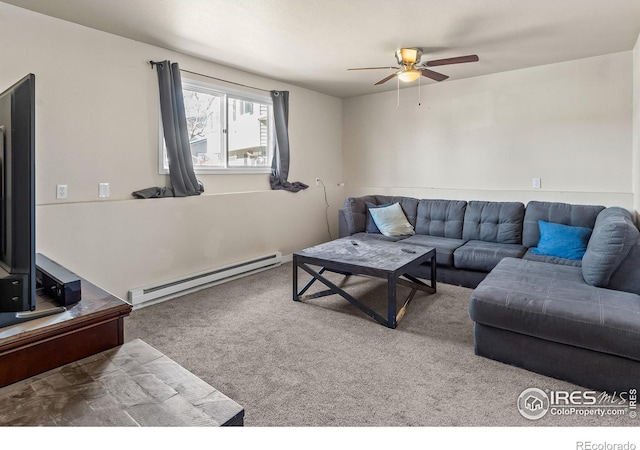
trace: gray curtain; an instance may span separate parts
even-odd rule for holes
[[[292,192],[296,192],[310,187],[302,182],[289,182],[288,177],[290,158],[290,154],[288,130],[288,106],[289,91],[271,91],[271,97],[273,101],[273,105],[275,133],[273,157],[271,169],[270,183],[273,190],[286,190]]]
[[[182,197],[187,196],[200,195],[204,190],[202,183],[196,179],[194,171],[188,135],[180,71],[178,65],[167,60],[160,62],[151,62],[156,67],[158,78],[161,114],[169,167],[170,187],[153,187],[134,192],[132,195],[137,198]]]

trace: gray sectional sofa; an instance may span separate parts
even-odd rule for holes
[[[474,288],[470,299],[469,314],[474,323],[476,354],[593,389],[619,392],[640,387],[640,234],[629,212],[622,208],[533,201],[526,205],[516,202],[492,202],[420,199],[374,195],[347,199],[339,213],[340,236],[357,236],[362,239],[401,240],[436,248],[437,281]],[[538,254],[533,250],[540,244],[540,220],[591,230],[584,256],[578,260]],[[408,237],[389,237],[367,231],[368,206],[399,202],[416,233]],[[428,279],[431,274],[426,270],[412,275]]]
[[[347,198],[339,214],[339,237],[355,235],[362,239],[398,240],[436,248],[437,272],[437,281],[475,288],[503,258],[509,257],[568,265],[580,265],[579,261],[535,254],[530,250],[537,245],[539,238],[538,220],[542,220],[593,229],[597,216],[605,207],[531,201],[527,206],[519,202],[503,202],[421,199],[377,195]],[[381,205],[399,202],[409,222],[414,226],[415,235],[408,237],[390,237],[377,233],[366,233],[368,217],[367,204]],[[424,272],[415,274],[421,278],[429,279],[430,274],[426,266]]]

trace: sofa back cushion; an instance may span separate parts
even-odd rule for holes
[[[631,214],[628,210],[618,207],[610,207],[603,210],[598,216],[582,262],[582,273],[586,282],[596,287],[607,287],[612,277],[622,262],[629,255],[630,251],[637,243],[640,233],[634,224]]]
[[[457,239],[462,239],[464,217],[467,201],[431,199],[420,199],[417,206],[416,234]]]
[[[524,205],[519,202],[500,202],[472,201],[467,204],[465,212],[463,228],[463,239],[468,240],[479,240],[487,242],[491,242],[509,244],[521,244],[522,238],[522,230],[524,215]]]
[[[352,197],[345,199],[342,209],[347,230],[345,234],[348,235],[354,234],[360,232],[364,232],[366,229],[367,215],[368,213],[366,203],[378,204],[375,196],[364,196],[362,197]]]
[[[607,288],[634,293],[640,295],[640,238],[637,243],[632,247],[627,256],[620,264],[611,277]]]
[[[370,195],[371,196],[353,197],[348,198],[344,201],[343,208],[344,218],[347,230],[345,230],[347,235],[353,234],[366,231],[368,210],[366,204],[367,202],[376,205],[390,204],[399,202],[410,224],[415,227],[417,211],[418,200],[414,198],[398,196]]]
[[[588,205],[574,205],[565,203],[530,201],[526,207],[523,226],[522,244],[528,247],[537,247],[540,238],[539,221],[542,220],[547,222],[585,228],[593,229],[597,216],[604,208],[604,206]]]

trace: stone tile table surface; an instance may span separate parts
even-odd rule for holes
[[[243,425],[244,408],[140,339],[136,339],[114,348],[1,388],[0,393],[0,426],[210,426]]]

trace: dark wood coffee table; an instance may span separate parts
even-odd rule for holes
[[[381,324],[394,329],[405,313],[407,306],[415,294],[416,290],[432,293],[436,293],[436,252],[434,248],[403,243],[369,239],[365,240],[348,237],[335,240],[293,253],[293,300],[297,301],[337,294],[341,296]],[[355,275],[376,277],[387,280],[388,287],[387,304],[387,318],[383,317],[322,275],[326,271],[348,276]],[[429,262],[431,270],[430,285],[410,274],[421,264]],[[396,306],[397,285],[409,286],[412,290],[400,309]],[[311,275],[311,279],[299,290],[298,286],[298,267]],[[329,288],[315,293],[303,295],[317,280]]]

